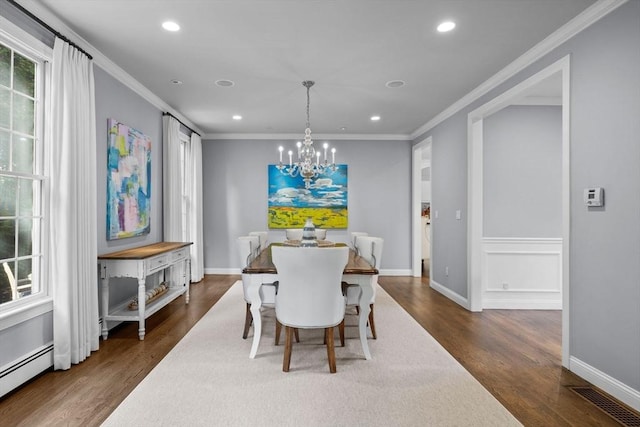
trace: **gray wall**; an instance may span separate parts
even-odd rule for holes
[[[483,130],[483,184],[484,188],[483,237],[489,237],[539,238],[562,237],[562,108],[558,106],[510,106],[484,119]]]
[[[467,245],[465,223],[451,220],[451,210],[461,205],[466,212],[467,115],[471,111],[566,55],[571,56],[571,138],[570,299],[570,355],[636,390],[640,390],[640,285],[638,281],[640,274],[640,173],[639,167],[640,101],[640,1],[630,1],[554,50],[486,95],[415,140],[420,142],[428,135],[433,135],[432,156],[432,210],[440,209],[440,220],[432,217],[433,249],[434,280],[466,298]],[[605,207],[587,209],[583,202],[583,189],[596,186],[605,187]],[[464,273],[446,278],[440,270],[445,263],[455,263]]]
[[[94,65],[96,102],[97,174],[97,231],[98,254],[101,254],[163,241],[162,208],[162,112],[99,67]],[[107,150],[108,145],[107,132],[107,121],[110,117],[142,132],[151,138],[151,196],[150,233],[146,235],[116,240],[107,240],[106,208]],[[110,281],[110,300],[112,304],[130,299],[136,292],[137,279],[116,279]],[[157,277],[147,279],[150,284],[156,283]]]
[[[98,254],[149,244],[161,241],[163,236],[162,223],[162,112],[118,81],[99,67],[95,66],[96,118],[97,152],[97,225]],[[108,145],[107,134],[107,121],[110,117],[149,136],[151,140],[151,196],[150,231],[147,235],[117,240],[107,241],[106,207],[107,149]]]
[[[267,230],[267,165],[277,163],[279,145],[294,147],[294,141],[258,140],[209,140],[203,142],[204,218],[204,269],[221,271],[241,268],[236,251],[236,238],[251,231]],[[337,163],[348,165],[349,207],[348,230],[328,230],[327,239],[339,242],[349,242],[348,231],[365,231],[385,239],[385,250],[381,268],[410,270],[410,218],[411,156],[410,143],[405,141],[350,141],[331,141],[331,145],[337,148]],[[271,240],[284,240],[284,230],[270,230]]]
[[[432,131],[431,188],[432,192],[431,207],[431,219],[432,247],[430,271],[432,280],[448,288],[457,294],[466,297],[467,293],[467,257],[466,253],[467,235],[467,196],[466,192],[467,174],[466,116],[456,115]],[[456,220],[456,210],[461,210],[461,220]],[[449,276],[444,275],[446,266],[449,270]]]

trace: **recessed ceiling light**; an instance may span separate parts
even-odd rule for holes
[[[176,23],[172,21],[167,21],[162,23],[162,27],[166,30],[168,31],[175,32],[180,30],[180,26]]]
[[[242,116],[240,115],[233,115],[232,118],[234,120],[241,120],[242,118]]]
[[[180,80],[176,79],[172,79],[171,82],[172,84],[179,85],[183,84],[184,83]]]
[[[439,32],[448,32],[454,29],[456,26],[455,22],[451,21],[444,21],[438,25],[437,30]]]
[[[220,79],[215,82],[216,85],[222,87],[229,87],[234,86],[235,83],[233,81],[224,79]]]
[[[347,129],[347,127],[344,127],[344,126],[339,129],[342,131],[346,131]]]
[[[370,120],[373,121],[378,121],[382,118],[378,115],[373,115],[375,116],[371,116]]]
[[[386,83],[385,86],[389,88],[396,88],[404,86],[406,84],[404,81],[400,80],[391,80]]]

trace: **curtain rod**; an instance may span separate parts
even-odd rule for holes
[[[190,130],[191,132],[196,134],[201,137],[201,135],[197,132],[185,124],[178,118],[174,115],[168,112],[164,112],[162,116],[166,116],[167,115],[172,117],[177,120],[183,126]]]
[[[50,26],[42,20],[36,16],[19,4],[14,0],[6,0],[11,4],[37,23],[55,36],[70,44],[70,45],[74,47],[89,58],[91,60],[93,60],[93,57],[83,49],[75,43]]]

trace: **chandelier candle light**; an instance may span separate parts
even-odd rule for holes
[[[314,81],[303,81],[301,84],[307,88],[307,110],[306,108],[307,119],[304,142],[297,142],[297,161],[293,162],[293,150],[288,151],[289,162],[288,166],[283,163],[283,146],[279,146],[279,164],[275,167],[283,174],[293,177],[300,175],[305,183],[306,190],[310,188],[312,179],[316,178],[320,175],[332,175],[337,169],[335,162],[335,157],[336,149],[331,147],[331,165],[328,161],[327,154],[329,146],[327,142],[323,144],[324,153],[323,161],[321,163],[321,152],[314,149],[311,134],[309,114],[310,106],[310,101],[309,90],[314,85]]]

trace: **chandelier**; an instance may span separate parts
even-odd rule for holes
[[[303,81],[302,85],[306,87],[307,91],[307,105],[306,110],[307,120],[304,139],[303,142],[297,142],[297,160],[293,161],[293,150],[288,150],[289,161],[288,165],[283,164],[283,146],[279,146],[279,163],[276,167],[282,174],[294,177],[300,175],[303,179],[306,189],[311,188],[311,181],[321,175],[332,175],[337,169],[335,162],[335,157],[336,149],[331,147],[331,164],[329,164],[327,153],[329,146],[327,142],[323,144],[324,153],[322,161],[321,158],[322,152],[314,150],[311,134],[309,114],[310,108],[310,99],[309,90],[314,85],[314,81]]]

